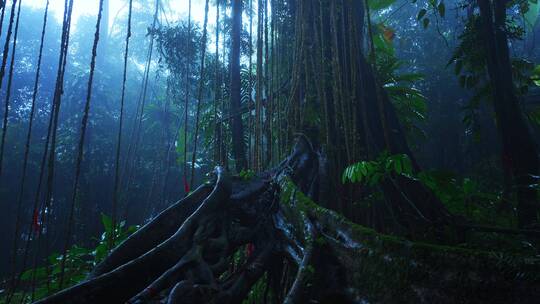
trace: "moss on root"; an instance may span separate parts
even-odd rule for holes
[[[328,229],[314,241],[319,250],[330,250],[337,258],[346,273],[347,280],[356,296],[370,301],[388,303],[402,302],[407,303],[476,303],[480,302],[501,303],[531,303],[540,294],[540,260],[534,257],[493,251],[468,249],[451,246],[412,241],[401,237],[382,234],[372,229],[353,223],[341,215],[320,206],[300,191],[289,178],[284,177],[279,180],[281,191],[281,203],[286,215],[295,214],[305,214]],[[297,236],[302,240],[302,221],[298,218],[287,218],[294,224]]]

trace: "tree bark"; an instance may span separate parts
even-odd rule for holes
[[[232,0],[232,7],[233,5],[231,48],[231,65],[230,63],[231,77],[230,89],[231,95],[231,113],[239,113],[241,106],[241,87],[240,64],[240,48],[242,24],[242,0]],[[247,167],[247,161],[245,153],[244,131],[242,119],[241,115],[236,115],[231,118],[232,124],[232,134],[233,154],[235,161],[235,165],[237,172],[240,172]]]
[[[513,82],[507,35],[505,31],[507,16],[506,18],[507,1],[478,0],[481,16],[485,50],[487,54],[487,66],[492,90],[494,107],[498,129],[502,145],[502,162],[506,180],[512,181],[512,187],[517,195],[518,207],[518,219],[520,227],[527,227],[538,223],[538,213],[540,207],[538,203],[537,190],[534,186],[537,182],[535,178],[539,172],[540,166],[537,147],[533,139],[520,107]]]
[[[103,18],[102,22],[100,26],[100,40],[101,40],[98,51],[97,64],[102,70],[106,70],[106,66],[107,62],[106,61],[108,57],[109,30],[110,4],[110,0],[104,0],[103,7]]]

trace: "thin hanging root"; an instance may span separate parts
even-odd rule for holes
[[[78,193],[84,150],[84,146],[88,124],[88,120],[90,111],[92,96],[92,91],[94,79],[97,54],[97,50],[99,43],[101,23],[103,11],[104,0],[100,0],[93,46],[92,51],[92,57],[90,65],[89,79],[88,79],[86,99],[84,107],[83,116],[81,122],[81,127],[77,150],[77,154],[75,168],[74,181],[68,218],[63,251],[62,252],[61,267],[59,282],[60,289],[63,287],[68,246],[69,248],[71,241],[70,240],[75,218],[75,209]],[[113,227],[115,227],[114,218],[113,216]]]
[[[196,111],[195,132],[193,140],[194,140],[194,145],[192,157],[191,172],[190,187],[193,187],[195,176],[195,168],[197,153],[197,149],[199,133],[200,125],[201,99],[202,101],[204,87],[205,77],[205,64],[207,45],[207,28],[208,20],[209,0],[206,0],[205,5],[205,13],[203,29],[203,33],[201,41],[201,58],[199,87],[198,89]]]
[[[305,229],[306,237],[305,236],[306,243],[303,254],[303,258],[298,268],[297,274],[292,286],[285,299],[283,304],[289,304],[298,303],[300,297],[302,292],[305,292],[305,288],[306,282],[308,278],[308,273],[310,270],[309,266],[312,260],[314,246],[314,242],[316,235],[313,225],[310,220],[304,217],[304,225]]]
[[[150,222],[142,227],[111,252],[109,256],[97,266],[89,276],[88,279],[93,279],[118,267],[144,254],[166,240],[177,231],[185,220],[200,206],[203,201],[212,191],[213,187],[207,183],[198,188],[192,193],[183,199],[163,211],[155,218]]]
[[[41,73],[43,54],[43,50],[49,12],[49,7],[50,1],[47,0],[43,20],[43,24],[41,34],[39,52],[37,63],[37,68],[34,81],[33,94],[32,94],[30,114],[28,120],[28,129],[26,137],[23,161],[23,166],[20,183],[18,197],[17,206],[21,206],[25,189],[27,174],[28,164],[34,119],[36,108],[36,103]],[[38,210],[37,200],[31,210],[34,210],[26,238],[25,243],[23,256],[22,269],[26,269],[30,243],[30,239],[33,235],[32,231],[39,227],[36,226]],[[22,274],[18,274],[15,280],[14,284],[7,301],[9,303],[14,291],[18,288]],[[5,6],[5,1],[3,1],[3,2]]]

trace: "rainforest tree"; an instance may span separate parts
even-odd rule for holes
[[[241,113],[241,88],[240,65],[240,51],[242,23],[243,1],[239,0],[232,1],[232,27],[231,31],[230,78],[230,106],[233,148],[236,170],[239,172],[247,168],[247,163],[244,144],[244,131]]]
[[[540,264],[538,260],[538,165],[534,112],[522,102],[540,83],[540,67],[528,62],[540,59],[540,54],[531,51],[528,57],[512,48],[532,30],[518,24],[519,16],[530,23],[530,12],[540,10],[536,1],[418,1],[246,0],[187,2],[185,20],[169,22],[170,2],[129,0],[113,19],[112,1],[100,0],[97,19],[87,19],[93,30],[84,38],[73,39],[73,8],[77,1],[65,0],[62,24],[58,24],[56,62],[50,74],[40,70],[47,34],[48,9],[42,19],[41,44],[29,119],[14,119],[13,127],[28,130],[27,140],[7,137],[7,147],[26,142],[11,255],[4,296],[5,302],[70,303],[358,303],[362,302],[403,303],[534,303],[540,294]],[[430,100],[436,99],[440,107],[452,109],[453,121],[465,121],[452,149],[478,164],[485,155],[502,155],[498,162],[478,176],[456,175],[427,169],[425,153],[437,153],[421,147],[423,128],[438,129],[426,116]],[[14,65],[21,3],[0,6],[8,15],[2,70],[6,68],[9,48]],[[460,152],[480,146],[476,126],[493,124],[502,144],[489,144],[488,154]],[[45,100],[33,126],[39,82],[52,77],[50,99]],[[85,227],[100,231],[92,221],[100,218],[106,231],[94,242]],[[32,156],[32,132],[39,134],[38,157]],[[33,176],[31,189],[38,189],[25,196],[25,175]],[[456,110],[454,95],[468,101],[466,108]],[[4,118],[12,117],[7,89]],[[118,76],[108,70],[120,61]],[[16,166],[5,161],[10,178]],[[58,186],[59,181],[71,181],[68,190]],[[436,43],[432,51],[417,48]],[[118,90],[118,96],[106,91],[105,87]],[[3,134],[12,133],[5,121]],[[112,202],[102,207],[93,201]],[[450,4],[457,15],[448,15]],[[17,160],[9,149],[6,157]],[[184,196],[174,204],[169,200]],[[127,224],[143,223],[139,228]]]

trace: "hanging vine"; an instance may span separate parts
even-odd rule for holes
[[[126,88],[127,72],[128,61],[129,53],[129,44],[132,33],[131,32],[131,28],[133,4],[133,0],[129,0],[127,32],[125,42],[124,61],[122,81],[122,88],[120,104],[119,126],[116,145],[114,185],[113,191],[112,212],[112,216],[111,216],[113,223],[116,223],[117,215],[117,211],[119,199],[120,181],[120,155],[121,149],[122,137],[124,114],[124,108]],[[111,248],[114,243],[114,234],[112,234],[110,244]]]
[[[90,65],[90,70],[86,98],[81,125],[80,137],[78,142],[76,163],[73,189],[66,231],[61,263],[59,281],[59,287],[63,288],[67,251],[70,243],[72,228],[74,221],[75,204],[77,199],[79,185],[79,181],[84,152],[84,145],[88,122],[89,114],[91,103],[94,77],[98,44],[99,42],[101,22],[102,19],[103,5],[104,0],[100,0],[99,5],[99,9],[96,26],[92,51],[92,57]]]
[[[137,107],[134,118],[133,126],[130,137],[123,173],[121,174],[120,181],[126,180],[125,181],[123,186],[125,193],[129,193],[133,176],[135,171],[135,165],[141,137],[143,120],[146,103],[148,96],[148,87],[154,48],[154,35],[150,35],[150,40],[143,78],[141,85],[141,90],[138,98]],[[152,25],[151,29],[155,30],[157,23],[160,4],[160,0],[156,0]],[[125,205],[123,217],[127,219],[131,205],[127,202],[127,198],[120,194],[120,198],[124,199]],[[160,75],[156,74],[156,78]]]
[[[56,137],[56,131],[58,119],[58,115],[63,88],[63,84],[69,46],[69,41],[73,8],[73,0],[65,0],[62,27],[62,32],[55,88],[52,101],[47,130],[47,134],[41,161],[39,177],[33,205],[37,206],[41,196],[41,188],[46,169],[48,171],[46,183],[45,198],[38,213],[35,213],[33,221],[38,228],[37,235],[37,249],[34,258],[32,270],[31,297],[33,302],[35,295],[37,265],[41,250],[47,254],[49,250],[48,245],[48,234],[44,235],[45,228],[49,221],[49,216],[51,209],[52,190],[54,174],[55,145]],[[48,277],[50,273],[50,268],[47,260],[45,266]],[[47,288],[50,289],[50,280],[47,278]],[[49,156],[48,163],[46,157]]]
[[[264,0],[258,0],[257,37],[257,53],[256,72],[257,82],[256,86],[255,125],[254,162],[254,170],[259,172],[262,168],[262,138],[263,128],[262,124],[263,96],[263,72],[264,74],[263,65],[263,43],[264,35],[263,37],[264,7]]]
[[[20,12],[20,1],[19,4],[19,8],[17,14],[17,19],[15,33],[15,37],[13,42],[13,46],[12,55],[9,72],[8,87],[5,101],[4,106],[2,134],[1,138],[0,147],[0,177],[2,176],[3,162],[4,153],[5,147],[5,139],[7,131],[8,126],[9,104],[11,90],[13,67],[15,60],[16,36],[17,38],[19,20]],[[9,24],[5,42],[4,47],[2,61],[2,65],[0,69],[0,90],[2,87],[9,51],[9,46],[12,33],[12,29],[16,11],[17,5],[17,0],[13,0]]]
[[[21,1],[19,1],[14,37],[12,53],[11,54],[11,60],[9,69],[8,80],[6,91],[3,126],[1,139],[0,160],[0,173],[1,171],[1,164],[3,159],[4,153],[4,148],[6,136],[8,125],[8,120],[12,87],[14,67],[16,58],[16,53],[17,39],[19,27],[19,23],[21,7]],[[13,269],[12,273],[13,277],[15,274],[16,248],[18,248],[18,244],[20,225],[21,216],[22,210],[22,205],[18,203],[16,213],[16,222],[13,241],[13,248],[14,250],[12,258],[12,265]]]
[[[196,160],[198,139],[199,135],[201,103],[203,92],[205,80],[205,63],[207,44],[207,28],[208,20],[209,0],[206,0],[205,7],[205,13],[203,29],[203,33],[201,43],[201,57],[199,88],[198,87],[196,110],[195,125],[195,129],[193,147],[192,161],[191,166],[191,173],[190,188],[193,188],[194,184],[195,166]]]
[[[29,156],[35,112],[36,112],[36,102],[37,98],[42,65],[43,51],[50,1],[47,0],[43,20],[38,57],[36,68],[30,112],[28,120],[29,121],[28,130],[26,136],[21,177],[19,184],[19,189],[17,197],[17,208],[18,210],[22,209],[23,194],[25,189]],[[37,201],[35,201],[31,210],[31,217],[29,223],[30,223],[26,234],[24,250],[22,256],[22,269],[26,268],[28,256],[30,248],[30,241],[34,234],[39,230],[39,226],[37,224],[37,218],[39,213]],[[12,286],[6,302],[9,304],[14,292],[19,286],[21,276],[19,272],[14,279],[12,276]],[[14,243],[13,248],[13,256],[16,256],[18,245]],[[15,240],[19,237],[17,232],[15,232],[14,236]],[[19,226],[19,220],[17,219],[16,227]]]
[[[223,113],[221,113],[221,117],[218,116],[218,110],[222,97],[222,84],[220,62],[220,50],[219,46],[220,40],[220,1],[218,0],[216,3],[216,19],[215,48],[215,64],[214,79],[215,83],[214,94],[213,115],[214,119],[214,163],[224,166],[225,158],[223,154],[223,145],[224,145],[222,137],[222,121]]]
[[[184,120],[184,137],[185,141],[183,155],[183,161],[184,165],[183,172],[183,176],[184,190],[186,196],[190,191],[187,175],[188,168],[187,159],[188,147],[187,149],[188,135],[188,112],[189,104],[190,72],[190,65],[189,60],[186,60],[185,73],[185,80],[186,82],[185,87]],[[189,58],[191,46],[191,18],[192,2],[193,1],[189,0],[188,17],[188,32],[186,40],[187,55]]]

